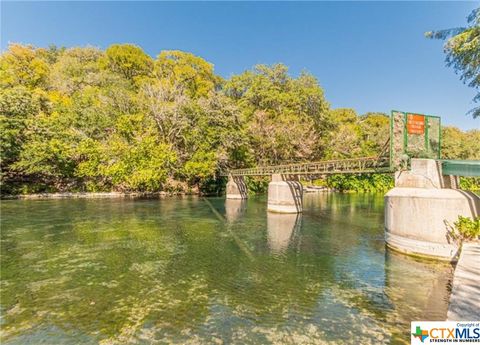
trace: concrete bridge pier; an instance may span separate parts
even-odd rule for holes
[[[287,179],[285,175],[277,174],[272,174],[272,180],[269,184],[268,189],[268,211],[280,213],[301,213],[303,210],[303,203],[302,199],[303,193],[303,188],[300,182],[292,179]]]
[[[248,193],[247,187],[245,182],[243,176],[235,176],[229,175],[228,177],[228,181],[226,187],[226,199],[247,199]]]
[[[476,194],[454,188],[458,184],[455,178],[442,176],[441,165],[431,159],[412,159],[410,171],[396,172],[395,177],[395,187],[385,195],[385,240],[388,246],[393,249],[407,254],[430,257],[443,260],[455,261],[459,249],[458,244],[453,241],[451,235],[453,224],[460,215],[473,218],[479,215],[480,209],[480,199]]]

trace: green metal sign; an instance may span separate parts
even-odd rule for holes
[[[409,158],[426,158],[439,159],[441,154],[441,122],[440,117],[409,112],[403,112],[394,110],[391,112],[390,127],[390,167],[393,169],[401,168]]]

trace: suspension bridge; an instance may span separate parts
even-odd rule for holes
[[[436,116],[415,114],[396,111],[392,111],[390,122],[390,134],[389,138],[382,148],[378,156],[304,162],[262,166],[231,170],[222,174],[226,176],[236,177],[241,176],[265,176],[275,174],[294,176],[299,175],[305,175],[309,176],[335,174],[392,173],[403,169],[409,164],[405,159],[425,157],[434,158],[441,167],[442,175],[461,176],[480,176],[480,161],[464,160],[441,160],[441,131],[440,118]]]
[[[249,176],[272,176],[268,188],[268,211],[280,213],[301,213],[303,209],[303,187],[299,180],[320,177],[332,174],[367,174],[372,173],[391,174],[395,176],[395,187],[385,195],[385,238],[387,245],[397,250],[411,254],[431,256],[447,260],[454,260],[459,247],[449,239],[450,227],[461,216],[474,218],[480,215],[480,200],[477,195],[459,189],[459,176],[480,177],[480,161],[441,159],[441,126],[439,117],[396,111],[392,111],[390,119],[390,136],[382,151],[378,156],[259,166],[226,171],[223,175],[228,177],[226,192],[226,199],[247,199],[248,192],[244,177]]]

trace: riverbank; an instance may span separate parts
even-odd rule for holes
[[[159,198],[175,196],[196,195],[201,195],[197,192],[192,192],[188,193],[184,192],[167,192],[161,191],[163,192],[74,192],[52,193],[38,193],[30,194],[8,195],[1,196],[1,200],[13,200],[22,199],[26,200],[45,199],[76,199],[80,198],[85,199],[118,198]]]
[[[205,194],[195,190],[188,192],[168,192],[164,191],[158,192],[70,192],[48,193],[17,194],[13,195],[1,195],[0,200],[12,200],[23,199],[27,200],[46,199],[66,199],[70,198],[74,199],[79,198],[89,199],[110,198],[157,198],[192,195],[198,196],[217,195],[215,194]],[[320,187],[313,187],[309,186],[304,188],[304,193],[325,193],[338,192],[345,193],[345,191],[339,191],[332,188]]]

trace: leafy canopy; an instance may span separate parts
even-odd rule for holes
[[[129,44],[115,44],[104,50],[93,47],[41,48],[13,43],[0,57],[0,148],[2,193],[23,193],[47,191],[217,191],[220,172],[226,169],[264,164],[379,155],[388,135],[388,117],[381,113],[369,113],[359,116],[352,108],[331,109],[316,78],[305,71],[293,77],[284,64],[260,65],[225,80],[215,74],[213,64],[190,53],[178,51],[163,51],[154,60],[139,47]],[[447,126],[443,133],[443,153],[448,158],[479,159],[479,131],[464,132]],[[333,176],[325,183],[338,189],[377,190],[389,186],[391,179],[378,176]],[[249,186],[258,191],[262,190],[265,181],[248,179]],[[462,181],[472,184],[476,181]]]
[[[480,8],[476,8],[467,18],[468,26],[435,31],[426,32],[426,37],[436,39],[446,40],[444,47],[446,55],[446,61],[447,65],[453,67],[456,72],[460,74],[461,81],[478,90],[480,87]],[[480,116],[480,107],[475,107],[470,112],[475,118]],[[480,102],[480,92],[474,97],[474,102]]]

